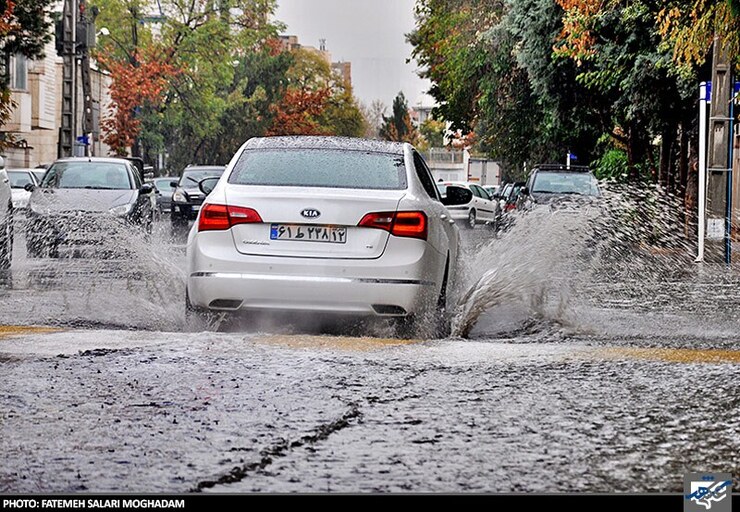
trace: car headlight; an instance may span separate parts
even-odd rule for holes
[[[187,202],[185,195],[181,190],[176,190],[172,197],[173,201],[178,202]]]
[[[110,213],[115,215],[122,216],[126,215],[130,212],[132,208],[132,204],[122,204],[109,209]]]

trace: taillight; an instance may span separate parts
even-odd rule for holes
[[[427,221],[427,217],[425,213],[420,211],[402,211],[400,212],[379,212],[366,214],[358,225],[364,227],[382,229],[389,232],[395,236],[417,238],[426,240],[428,232]]]
[[[506,205],[505,203],[504,211],[511,211],[516,209],[516,204],[514,203],[507,203]]]
[[[259,223],[263,222],[260,216],[255,210],[248,208],[215,204],[205,204],[200,214],[198,227],[198,231],[221,230],[226,230],[238,224],[255,223]]]

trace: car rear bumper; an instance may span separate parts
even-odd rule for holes
[[[391,237],[384,255],[376,259],[366,260],[252,256],[237,253],[230,232],[206,232],[192,235],[188,247],[188,291],[191,304],[195,307],[214,310],[261,310],[321,312],[382,316],[403,316],[421,311],[436,303],[440,288],[442,275],[434,275],[439,265],[438,255],[424,241]]]

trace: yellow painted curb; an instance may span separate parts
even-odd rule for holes
[[[254,339],[259,343],[278,345],[293,348],[317,348],[334,349],[356,351],[363,351],[376,350],[389,347],[409,345],[419,343],[419,340],[404,340],[388,338],[358,337],[307,335],[271,335]]]
[[[27,326],[0,325],[0,339],[15,336],[27,334],[41,334],[48,333],[59,332],[63,329],[47,327]]]
[[[619,358],[625,358],[650,360],[680,363],[740,363],[740,351],[707,349],[708,350],[694,349],[645,348],[647,349],[626,347],[624,348],[610,348],[598,352],[602,354]]]

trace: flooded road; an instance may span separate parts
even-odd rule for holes
[[[459,276],[454,337],[443,340],[398,340],[379,326],[353,327],[348,334],[326,333],[313,326],[276,322],[246,331],[234,326],[217,333],[187,322],[183,313],[184,248],[169,240],[167,226],[161,226],[151,243],[126,242],[135,259],[100,260],[95,258],[25,259],[22,235],[17,237],[13,271],[0,291],[0,410],[0,492],[126,491],[131,492],[368,492],[372,491],[601,492],[681,492],[684,472],[725,471],[740,476],[740,271],[722,266],[696,266],[690,253],[615,255],[579,242],[569,223],[536,221],[498,238],[487,227],[462,232],[466,255]]]

